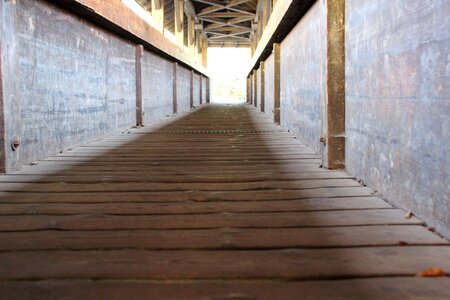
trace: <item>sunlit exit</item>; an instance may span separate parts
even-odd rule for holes
[[[211,75],[211,96],[212,102],[219,103],[238,103],[246,101],[246,79],[251,53],[249,48],[208,48],[208,69]]]

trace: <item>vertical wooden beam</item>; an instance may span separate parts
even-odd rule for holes
[[[249,79],[250,89],[250,97],[251,103],[253,106],[254,100],[254,94],[253,79],[253,72],[252,72]]]
[[[260,108],[261,112],[265,112],[265,62],[261,62],[260,65]]]
[[[151,2],[152,16],[155,23],[156,28],[161,32],[163,33],[164,31],[164,0],[151,0]]]
[[[195,71],[191,70],[190,75],[190,108],[193,108],[194,106],[194,72]]]
[[[195,52],[195,24],[193,16],[189,16],[191,15],[187,16],[188,26],[188,52],[192,58],[194,58]]]
[[[173,114],[176,114],[177,112],[177,74],[178,64],[179,63],[175,62],[173,64]]]
[[[200,74],[200,105],[203,104],[203,77],[204,79],[203,75]]]
[[[246,80],[246,103],[250,103],[250,94],[249,96],[250,90],[249,81],[249,77],[247,77]]]
[[[3,45],[4,41],[3,40],[3,20],[2,22],[3,17],[3,4],[0,0],[0,15],[2,19],[0,19],[0,173],[4,173],[6,172],[5,141],[6,138],[5,133],[5,125],[4,106],[5,100],[4,89],[3,84],[4,86],[4,81],[7,76],[3,76],[3,58],[4,54]]]
[[[252,104],[252,77],[251,73],[248,77],[247,81],[248,91],[248,103],[251,104]]]
[[[208,62],[207,64],[208,56],[207,58],[208,52],[208,41],[206,37],[202,37],[202,65],[205,67],[207,67]]]
[[[141,45],[136,45],[135,50],[135,70],[136,76],[135,74],[136,80],[136,125],[139,126],[143,124],[143,110],[142,87],[142,64],[141,62],[143,54],[143,46]]]
[[[206,79],[206,103],[208,103],[209,105],[210,101],[210,79],[208,76]]]
[[[254,102],[253,103],[256,108],[257,106],[257,95],[258,97],[257,88],[258,90],[257,81],[257,70],[254,70],[253,73],[253,80],[254,90],[253,88],[254,93],[253,98]]]
[[[253,33],[250,37],[250,44],[251,56],[252,58],[255,51],[255,36]]]
[[[280,45],[279,43],[275,43],[273,44],[274,66],[274,122],[279,125],[281,121],[280,116],[280,103],[281,105],[280,98]]]
[[[195,60],[197,64],[201,64],[202,62],[202,31],[200,30],[196,30],[195,39],[195,54],[196,52]]]
[[[250,85],[251,93],[250,97],[251,101],[251,105],[253,105],[254,101],[254,94],[253,79],[253,70],[250,74]]]
[[[175,32],[175,36],[177,41],[177,45],[182,48],[184,47],[184,1],[182,0],[173,0],[174,2],[174,16]]]
[[[345,168],[345,21],[345,0],[327,0],[327,51],[326,84],[326,102],[324,106],[324,122],[323,126],[324,136],[320,139],[324,144],[324,166],[331,169]]]
[[[261,14],[261,30],[260,35],[262,35],[262,31],[263,32],[266,25],[267,24],[270,13],[270,11],[268,8],[268,0],[259,0],[262,1]]]
[[[22,125],[21,108],[20,87],[17,78],[19,71],[19,53],[16,28],[17,24],[17,1],[0,1],[0,172],[7,172],[18,170],[22,164],[21,160],[22,158],[21,151]]]

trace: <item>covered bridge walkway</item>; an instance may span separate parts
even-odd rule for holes
[[[248,299],[450,299],[450,0],[69,0],[0,0],[0,300],[31,300]],[[221,57],[220,74],[240,74],[229,79],[244,105],[213,105],[217,79],[213,74],[211,48],[249,54],[240,64],[230,53]]]
[[[164,122],[134,129],[67,151],[11,174],[0,177],[1,202],[0,221],[0,299],[312,299],[342,297],[358,299],[405,299],[419,295],[424,299],[442,299],[450,297],[450,279],[418,278],[417,274],[431,267],[450,269],[450,244],[425,228],[420,220],[378,198],[375,192],[361,185],[344,171],[332,171],[322,168],[319,156],[250,105],[232,106],[203,105],[200,110],[170,118]]]

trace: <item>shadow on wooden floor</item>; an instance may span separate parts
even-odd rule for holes
[[[354,299],[407,299],[415,296],[450,298],[450,280],[415,278],[417,272],[436,265],[450,271],[450,249],[447,241],[426,230],[419,219],[404,217],[404,212],[387,204],[344,172],[324,170],[319,157],[291,135],[246,105],[209,105],[189,114],[166,120],[162,123],[128,131],[72,150],[24,168],[20,172],[0,177],[0,299],[327,299],[335,297]]]

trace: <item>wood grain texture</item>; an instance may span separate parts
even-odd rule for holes
[[[18,282],[0,284],[0,288],[8,300],[27,299],[41,300],[58,299],[79,300],[77,299],[116,300],[134,299],[138,300],[157,299],[254,299],[269,300],[276,299],[285,300],[302,298],[306,300],[329,299],[360,299],[375,300],[384,299],[389,300],[406,299],[410,300],[417,299],[418,296],[427,299],[449,299],[450,283],[449,278],[429,279],[390,277],[392,278],[379,278],[325,281],[278,282],[268,281],[198,281],[172,282],[137,281],[68,281],[62,280],[58,281]]]
[[[19,172],[0,177],[0,299],[295,299],[302,294],[302,299],[341,298],[391,299],[421,297],[449,297],[450,284],[447,278],[432,280],[414,278],[417,272],[436,266],[450,271],[450,248],[448,242],[425,228],[422,221],[414,217],[405,218],[405,212],[390,205],[378,197],[370,188],[364,187],[343,171],[330,171],[322,168],[316,154],[279,127],[268,122],[252,105],[238,106],[207,105],[189,114],[183,113],[160,124],[127,131],[42,161]]]

